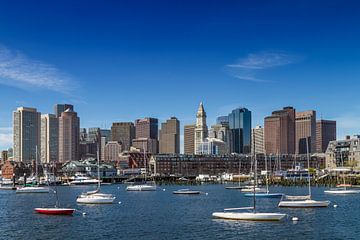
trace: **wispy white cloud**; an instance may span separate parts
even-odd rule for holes
[[[12,146],[13,142],[13,138],[12,129],[11,127],[0,127],[0,150],[3,149],[7,148]]]
[[[292,55],[284,52],[274,51],[263,51],[265,52],[254,53],[248,54],[246,57],[238,59],[235,63],[226,65],[226,69],[228,73],[236,78],[246,81],[256,82],[260,83],[267,82],[273,82],[268,80],[256,78],[260,71],[264,71],[264,70],[273,68],[283,66],[297,62],[302,59],[298,56]]]
[[[44,89],[66,93],[71,92],[76,86],[76,84],[72,77],[61,71],[53,65],[40,61],[31,59],[18,51],[14,51],[0,44],[0,84],[17,87],[25,89],[31,88]]]

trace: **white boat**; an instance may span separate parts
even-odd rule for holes
[[[253,187],[248,187],[241,189],[241,192],[245,193],[254,192],[254,189],[255,191],[256,192],[266,192],[266,189],[257,187],[255,187],[255,189]]]
[[[114,202],[115,198],[112,194],[108,194],[100,193],[101,184],[100,183],[100,168],[99,151],[97,151],[98,169],[98,187],[95,191],[91,191],[84,193],[83,193],[77,197],[76,202],[80,204],[111,204]]]
[[[352,189],[348,189],[344,187],[345,188],[337,188],[326,190],[325,189],[324,193],[331,194],[356,194],[360,193],[360,190]]]
[[[215,218],[229,220],[234,220],[255,221],[279,221],[284,218],[287,214],[279,213],[264,213],[256,212],[256,195],[254,190],[256,189],[255,186],[257,178],[257,167],[256,154],[254,154],[254,171],[253,202],[253,206],[251,207],[232,208],[224,209],[224,212],[215,212],[211,215]],[[236,212],[239,210],[253,210],[250,212]]]
[[[189,195],[193,195],[200,194],[201,192],[196,190],[184,189],[180,189],[172,192],[174,193],[172,194],[178,194]]]
[[[284,218],[287,214],[277,213],[268,213],[248,212],[216,212],[211,215],[215,218],[230,220],[234,220],[253,221],[279,221]]]
[[[127,186],[126,190],[129,191],[156,191],[156,185],[147,184],[145,183],[146,184],[131,185]]]
[[[279,207],[299,208],[309,208],[324,207],[328,207],[328,206],[330,203],[330,201],[320,201],[311,199],[311,196],[309,195],[307,196],[284,196],[279,203]]]
[[[73,181],[69,182],[70,185],[85,185],[98,184],[99,182],[99,180],[97,179],[92,179],[89,177],[83,174],[76,174]]]
[[[50,191],[51,190],[47,187],[33,186],[25,186],[23,187],[19,187],[16,189],[16,193],[49,193]]]
[[[311,185],[309,167],[310,169],[310,161],[309,150],[308,141],[306,141],[307,151],[308,172],[308,190],[309,194],[304,196],[292,196],[284,195],[278,205],[279,207],[300,208],[307,208],[324,207],[328,207],[330,203],[331,202],[326,200],[324,201],[313,200],[311,196]]]

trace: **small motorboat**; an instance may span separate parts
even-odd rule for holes
[[[23,187],[19,187],[16,189],[16,193],[49,193],[50,191],[51,190],[47,187],[33,186],[25,186]]]
[[[127,186],[126,190],[129,191],[156,191],[156,185],[142,184],[138,184],[140,185],[133,185]]]
[[[265,192],[267,191],[263,188],[255,187],[255,189],[253,187],[247,187],[242,189],[241,188],[241,192],[247,193],[251,192],[252,194],[254,191],[255,190],[255,192]]]
[[[328,190],[325,190],[324,193],[331,194],[356,194],[360,193],[360,190],[352,189],[348,189],[345,187],[341,188],[336,188]]]
[[[330,203],[330,201],[324,200],[326,201],[313,200],[310,195],[306,196],[288,196],[284,195],[280,202],[279,201],[278,207],[298,208],[311,208],[324,207],[328,207]]]
[[[36,210],[34,211],[40,214],[53,215],[72,215],[74,213],[75,209],[67,208],[60,208],[54,207],[56,208],[37,208],[33,209]]]
[[[77,197],[76,202],[82,204],[112,204],[113,202],[116,198],[112,194],[108,194],[100,193],[96,191],[92,192],[84,193]]]
[[[179,189],[181,190],[173,191],[173,194],[178,194],[189,195],[193,195],[200,194],[201,192],[196,190],[184,189]]]
[[[212,215],[214,218],[230,220],[234,220],[253,221],[279,221],[284,218],[287,214],[277,213],[267,213],[247,212],[214,212]]]

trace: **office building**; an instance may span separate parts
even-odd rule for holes
[[[209,131],[209,138],[212,138],[220,140],[224,143],[224,149],[221,149],[220,153],[226,154],[230,153],[231,139],[231,133],[230,131],[228,122],[224,121],[221,121],[221,122],[215,125],[211,126],[211,128]]]
[[[281,110],[276,111],[272,112],[272,115],[265,118],[264,123],[264,129],[265,133],[264,135],[265,141],[265,150],[267,154],[295,154],[295,109],[292,107],[286,107]]]
[[[105,145],[104,152],[104,161],[119,161],[119,155],[122,151],[122,147],[120,143],[116,141],[110,141]]]
[[[65,110],[70,109],[70,111],[74,111],[74,109],[73,105],[69,104],[56,104],[54,107],[54,114],[55,114],[57,118],[61,116],[61,113],[67,111]]]
[[[180,124],[179,120],[175,117],[171,117],[171,118],[166,121],[166,122],[161,124],[161,128],[159,132],[159,153],[162,154],[179,154],[180,152]]]
[[[202,153],[198,153],[197,150],[202,148],[197,147],[208,137],[208,128],[206,122],[206,113],[203,106],[203,103],[201,102],[198,109],[196,116],[195,134],[195,154],[200,154]]]
[[[143,149],[142,145],[145,145],[145,148],[147,152],[155,154],[158,153],[159,149],[158,138],[158,119],[152,118],[145,118],[143,119],[137,119],[135,122],[135,134],[136,138],[132,142],[132,146],[138,149]],[[145,144],[144,141],[148,141]]]
[[[309,152],[311,153],[315,153],[316,151],[316,112],[312,110],[308,111],[298,112],[296,112],[295,119],[295,125],[296,129],[295,133],[295,144],[296,142],[295,150],[296,154],[306,154],[307,152],[307,142],[308,144]]]
[[[135,127],[133,123],[131,122],[116,122],[112,124],[111,131],[111,141],[116,141],[120,143],[121,143],[123,152],[124,151],[129,151],[132,144],[132,140],[135,139]]]
[[[184,153],[189,155],[194,154],[195,150],[195,124],[190,124],[192,125],[185,125],[184,128]]]
[[[316,151],[319,153],[324,153],[326,150],[330,141],[332,141],[336,140],[336,121],[326,120],[318,120],[316,123]]]
[[[58,161],[58,156],[59,150],[58,146],[59,140],[59,125],[58,118],[53,114],[45,114],[41,115],[41,162],[44,163],[53,163],[57,161]]]
[[[70,161],[79,160],[80,156],[79,157],[80,131],[80,120],[76,112],[72,111],[69,107],[65,112],[62,112],[59,118],[59,162],[65,162]]]
[[[100,129],[100,150],[101,148],[100,155],[100,159],[103,161],[105,161],[105,147],[107,143],[111,140],[111,130],[105,129]]]
[[[233,153],[246,154],[251,152],[251,111],[245,108],[237,108],[228,115],[229,127],[231,134],[231,139],[230,152]]]
[[[41,126],[41,113],[35,108],[20,107],[15,111],[13,113],[13,144],[14,154],[13,159],[18,162],[29,163],[36,159],[36,149],[38,149],[38,157],[40,154],[41,144],[40,140]]]
[[[264,128],[263,128],[260,126],[256,126],[256,127],[252,129],[252,150],[252,154],[265,154],[264,137]]]

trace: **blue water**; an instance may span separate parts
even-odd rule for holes
[[[313,195],[316,200],[331,200],[332,204],[329,208],[315,209],[277,209],[278,199],[258,199],[257,203],[259,211],[276,212],[282,212],[299,218],[298,222],[294,223],[288,218],[280,222],[249,222],[214,220],[211,215],[213,211],[220,211],[224,208],[250,206],[253,198],[244,197],[238,190],[226,190],[224,185],[204,185],[190,187],[202,191],[207,194],[188,196],[174,195],[171,191],[183,188],[188,188],[188,186],[173,186],[163,185],[157,192],[125,192],[125,185],[107,185],[102,187],[102,192],[113,193],[117,197],[116,204],[91,206],[77,205],[75,201],[77,194],[94,188],[90,186],[76,187],[58,187],[59,196],[63,207],[73,207],[80,211],[73,216],[47,216],[34,213],[33,208],[39,207],[53,206],[54,199],[52,194],[17,194],[13,191],[0,190],[0,239],[250,239],[360,239],[360,194],[344,196],[332,196],[323,194],[324,188],[313,188]],[[289,194],[307,194],[307,187],[272,187],[271,192],[281,192]],[[337,208],[333,208],[333,204],[338,204]],[[88,213],[84,216],[80,212]]]

